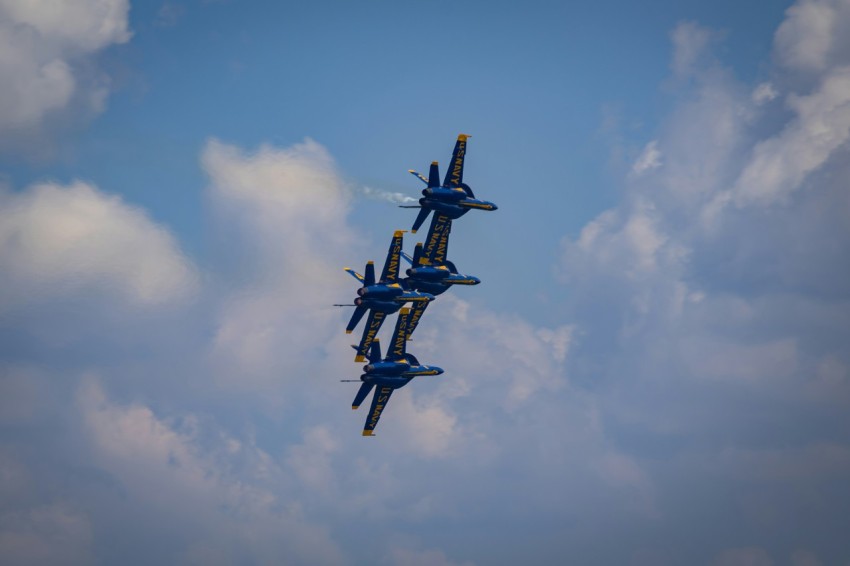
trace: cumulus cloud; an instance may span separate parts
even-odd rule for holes
[[[51,564],[66,563],[87,564],[94,563],[94,556],[92,546],[92,531],[88,516],[60,504],[33,508],[26,511],[7,513],[0,515],[0,553],[9,564]]]
[[[706,496],[687,498],[706,516],[728,516],[732,508],[742,513],[734,527],[740,540],[771,541],[762,548],[703,548],[719,564],[766,563],[788,556],[770,532],[796,528],[786,519],[797,504],[827,523],[844,515],[841,504],[786,495],[799,488],[827,493],[842,468],[849,438],[834,431],[845,426],[844,408],[850,399],[846,381],[847,356],[838,345],[850,332],[846,318],[848,295],[846,255],[850,241],[847,219],[848,86],[844,35],[833,31],[847,25],[846,2],[801,1],[794,4],[776,35],[777,63],[769,83],[745,85],[710,52],[719,35],[693,24],[682,24],[673,32],[673,72],[690,80],[677,83],[679,101],[660,131],[654,149],[664,154],[664,165],[649,175],[629,175],[623,202],[588,222],[576,238],[564,238],[558,270],[570,292],[569,307],[578,339],[571,351],[573,381],[586,383],[597,394],[601,420],[615,440],[639,443],[668,464],[637,460],[651,490],[661,476],[671,478],[680,496],[698,489]],[[847,551],[836,530],[827,535],[805,528],[790,537],[800,547],[837,559]],[[665,524],[674,504],[655,491],[659,524]],[[788,113],[775,113],[766,102],[779,97],[779,84]],[[731,495],[742,485],[759,485],[748,498]],[[806,430],[786,428],[790,413]],[[672,556],[659,549],[646,549],[646,556]],[[730,496],[727,504],[712,504],[710,497]],[[625,466],[618,477],[640,479]],[[795,461],[820,472],[805,475]],[[681,532],[699,527],[696,517]]]
[[[290,147],[244,148],[211,139],[202,150],[215,251],[200,279],[168,234],[140,211],[86,184],[41,184],[5,198],[2,245],[3,277],[20,277],[6,301],[22,309],[41,280],[72,295],[92,290],[96,301],[112,304],[101,288],[120,287],[119,298],[144,307],[194,289],[201,308],[179,311],[189,340],[149,349],[112,349],[121,336],[140,332],[141,309],[124,309],[121,330],[90,345],[101,355],[45,359],[39,336],[24,336],[4,318],[0,329],[23,345],[0,369],[0,425],[16,430],[0,442],[0,542],[23,557],[37,558],[36,544],[84,561],[116,562],[129,553],[149,562],[361,563],[553,563],[567,555],[582,563],[694,563],[838,562],[845,557],[846,478],[850,461],[845,422],[850,400],[848,333],[848,162],[843,159],[841,75],[830,46],[825,67],[802,83],[787,80],[780,68],[770,79],[792,112],[772,113],[768,89],[741,82],[710,53],[718,34],[692,23],[675,31],[674,68],[685,74],[676,108],[652,139],[665,164],[627,177],[623,201],[562,242],[557,269],[566,288],[548,326],[466,299],[464,288],[439,297],[409,345],[410,352],[447,370],[442,376],[420,378],[394,395],[375,438],[359,437],[365,414],[348,409],[357,385],[336,382],[360,374],[342,330],[345,313],[329,308],[354,288],[340,267],[387,245],[368,241],[347,223],[357,192],[344,182],[327,150],[311,139]],[[738,181],[767,155],[811,140],[815,156],[784,164],[755,199]],[[85,278],[65,266],[65,256],[89,263]],[[700,220],[724,193],[710,226]],[[507,545],[492,537],[504,530],[515,535]],[[147,334],[169,334],[148,322]],[[379,529],[387,540],[369,539]]]
[[[822,166],[833,153],[845,144],[850,134],[850,67],[842,67],[830,71],[814,93],[803,96],[791,94],[788,98],[788,106],[796,116],[779,134],[756,145],[750,162],[744,169],[732,189],[736,203],[740,205],[752,203],[767,204],[787,199],[791,192],[798,190],[808,175]]]
[[[3,283],[0,293],[0,309],[50,298],[95,291],[110,294],[137,305],[156,305],[187,297],[197,286],[195,270],[180,250],[174,238],[167,230],[153,222],[143,210],[123,202],[119,197],[106,194],[89,184],[78,181],[66,186],[50,183],[34,185],[19,193],[0,192],[0,279]]]
[[[850,44],[847,40],[847,33],[850,28],[850,3],[845,0],[806,0],[797,2],[788,8],[785,19],[776,32],[774,47],[780,63],[793,70],[809,72],[820,72],[835,64],[847,64],[850,56]]]
[[[0,4],[0,149],[21,149],[58,117],[88,116],[102,112],[109,89],[108,77],[96,70],[95,59],[98,52],[110,46],[127,42],[131,36],[128,26],[129,0],[87,0],[70,3],[57,3],[44,0],[27,1],[3,0]]]
[[[349,261],[358,239],[346,222],[352,196],[336,171],[332,158],[321,145],[309,139],[290,148],[261,147],[253,153],[210,139],[202,154],[201,163],[210,180],[210,197],[218,213],[236,228],[232,235],[254,254],[248,260],[243,256],[240,272],[251,280],[237,287],[220,308],[213,355],[224,363],[239,364],[240,381],[246,374],[265,384],[268,379],[301,379],[299,372],[281,371],[285,364],[293,364],[305,373],[308,368],[295,362],[306,352],[323,347],[338,330],[341,313],[330,306],[353,293],[351,285],[341,268]]]
[[[196,423],[190,416],[182,416],[182,430],[156,416],[148,407],[141,405],[122,406],[111,402],[97,383],[90,378],[79,389],[77,401],[92,443],[95,462],[120,484],[132,513],[160,517],[161,527],[193,523],[200,535],[176,556],[164,557],[165,561],[184,561],[199,563],[214,557],[216,562],[253,561],[331,564],[342,563],[342,556],[325,531],[304,520],[297,508],[281,501],[261,483],[265,477],[275,475],[274,466],[267,455],[257,448],[229,441],[226,437],[204,451],[195,435]],[[230,470],[235,462],[249,457],[254,463],[236,477]]]

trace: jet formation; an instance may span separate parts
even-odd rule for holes
[[[420,364],[416,357],[406,351],[406,346],[429,304],[453,285],[477,285],[481,281],[473,276],[459,273],[454,263],[447,259],[449,238],[453,222],[472,209],[491,211],[498,209],[494,203],[477,199],[472,190],[462,179],[468,134],[460,134],[457,139],[449,167],[441,184],[438,161],[431,162],[428,178],[412,170],[408,171],[426,184],[418,205],[400,207],[420,209],[410,231],[415,234],[433,211],[433,216],[424,242],[416,244],[412,257],[403,251],[403,229],[394,232],[380,277],[376,279],[374,261],[367,262],[363,275],[348,267],[343,268],[361,284],[353,304],[335,306],[355,306],[345,333],[352,333],[368,311],[368,315],[359,345],[352,345],[356,353],[354,361],[360,363],[367,362],[359,379],[342,381],[362,383],[351,406],[356,410],[375,389],[362,434],[371,437],[393,391],[406,385],[416,376],[443,374],[443,368]],[[378,332],[387,316],[399,312],[387,355],[382,358]],[[410,265],[401,278],[401,258]]]

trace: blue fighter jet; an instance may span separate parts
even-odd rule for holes
[[[396,313],[406,302],[427,302],[434,299],[434,296],[428,293],[404,289],[399,279],[400,255],[403,243],[403,231],[396,231],[391,242],[380,280],[376,282],[374,265],[372,261],[367,262],[364,276],[347,267],[343,268],[361,283],[362,287],[357,290],[358,297],[354,301],[354,305],[334,305],[338,306],[356,306],[355,310],[346,328],[346,333],[351,334],[368,309],[369,315],[359,347],[354,347],[357,351],[356,362],[366,361],[366,355],[372,342],[375,338],[387,314]]]
[[[407,327],[411,309],[405,307],[400,311],[392,340],[392,348],[382,361],[379,339],[375,338],[371,343],[368,362],[363,369],[365,373],[360,376],[361,386],[352,404],[352,409],[356,410],[372,390],[376,388],[362,434],[364,436],[373,436],[375,428],[394,390],[406,386],[415,376],[430,375],[441,375],[444,369],[434,366],[421,365],[414,355],[406,353]]]
[[[402,251],[402,255],[412,266],[406,270],[407,277],[401,282],[405,288],[431,294],[435,296],[442,294],[453,285],[477,285],[481,281],[476,277],[459,273],[453,262],[446,259],[449,236],[452,225],[452,220],[443,214],[434,214],[426,239],[424,247],[422,243],[417,244],[412,258]],[[429,302],[420,302],[413,305],[411,320],[408,326],[408,340],[415,329]]]
[[[401,204],[401,208],[421,208],[412,228],[411,232],[416,233],[431,212],[441,213],[452,219],[456,219],[463,215],[471,209],[490,210],[496,210],[497,206],[491,202],[476,199],[471,188],[463,182],[463,168],[466,149],[466,141],[470,136],[461,133],[457,139],[451,162],[442,185],[440,184],[438,162],[432,162],[430,166],[429,175],[427,179],[416,171],[410,169],[409,172],[424,182],[428,186],[422,192],[423,196],[419,201],[419,205],[408,206]]]

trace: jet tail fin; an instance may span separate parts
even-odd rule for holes
[[[404,231],[400,230],[396,230],[391,241],[380,279],[381,282],[394,283],[398,281],[400,262],[400,255],[403,245],[403,237]]]
[[[429,170],[429,178],[427,182],[429,188],[435,188],[440,186],[439,175],[439,167],[438,162],[435,161],[431,163]]]
[[[397,321],[388,355],[388,359],[393,360],[401,360],[405,358],[406,350],[406,344],[408,336],[407,328],[410,315],[410,308],[405,307],[400,310]]]
[[[453,151],[452,158],[447,171],[443,185],[445,187],[459,187],[462,185],[463,171],[467,138],[472,137],[465,134],[459,134]]]
[[[378,338],[375,338],[370,345],[370,349],[368,359],[369,362],[372,363],[380,362],[382,358],[381,351],[380,342]]]
[[[365,270],[363,285],[368,287],[369,286],[375,285],[375,270],[373,261],[368,261],[366,265]]]
[[[414,267],[419,265],[422,256],[423,248],[423,243],[420,242],[416,244],[413,257],[412,256],[411,262]]]

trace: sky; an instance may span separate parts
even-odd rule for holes
[[[4,564],[362,564],[452,566],[526,564],[772,566],[850,564],[850,348],[850,0],[578,2],[319,2],[75,0],[71,2],[0,0],[0,557]],[[357,284],[341,268],[383,262],[393,230],[410,228],[416,212],[395,206],[422,187],[406,170],[447,163],[457,134],[470,134],[464,178],[497,212],[472,211],[454,224],[448,256],[483,284],[449,291],[430,306],[408,347],[422,362],[443,367],[444,375],[418,378],[394,395],[373,438],[360,437],[366,413],[349,409],[360,371],[344,329],[350,311],[330,306],[353,299]],[[407,251],[422,235],[405,234]]]

